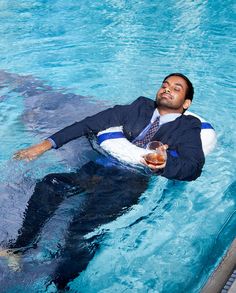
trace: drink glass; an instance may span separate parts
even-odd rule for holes
[[[146,149],[151,151],[147,154],[143,156],[144,160],[149,164],[156,165],[156,166],[164,164],[166,160],[166,151],[164,145],[159,141],[152,141],[148,143]]]

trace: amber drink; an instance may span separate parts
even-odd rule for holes
[[[149,164],[156,165],[161,165],[165,163],[166,159],[166,151],[163,144],[161,142],[157,141],[153,141],[149,143],[148,142],[147,149],[151,152],[145,155],[144,156],[145,161]]]

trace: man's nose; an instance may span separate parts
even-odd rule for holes
[[[169,88],[165,88],[165,93],[170,93],[170,89]]]

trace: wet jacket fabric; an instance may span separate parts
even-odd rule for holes
[[[201,137],[200,139],[201,124],[200,120],[190,115],[182,115],[173,121],[166,123],[159,128],[152,140],[158,140],[165,144],[168,144],[169,148],[167,154],[167,160],[166,167],[162,170],[160,175],[170,179],[189,181],[194,180],[200,176],[205,160],[202,148]],[[92,116],[88,117],[61,130],[49,137],[53,140],[58,148],[70,141],[78,138],[82,136],[88,136],[91,134],[96,134],[100,131],[115,126],[122,126],[126,137],[129,141],[133,141],[149,123],[156,107],[155,101],[144,97],[140,97],[129,105],[117,105],[112,108],[107,109]]]

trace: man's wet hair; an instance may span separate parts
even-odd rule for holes
[[[180,77],[186,81],[187,85],[187,90],[186,94],[185,99],[188,99],[192,101],[193,100],[194,90],[193,86],[190,80],[184,75],[180,73],[172,73],[170,74],[164,78],[163,82],[167,79],[172,76],[176,76]]]

